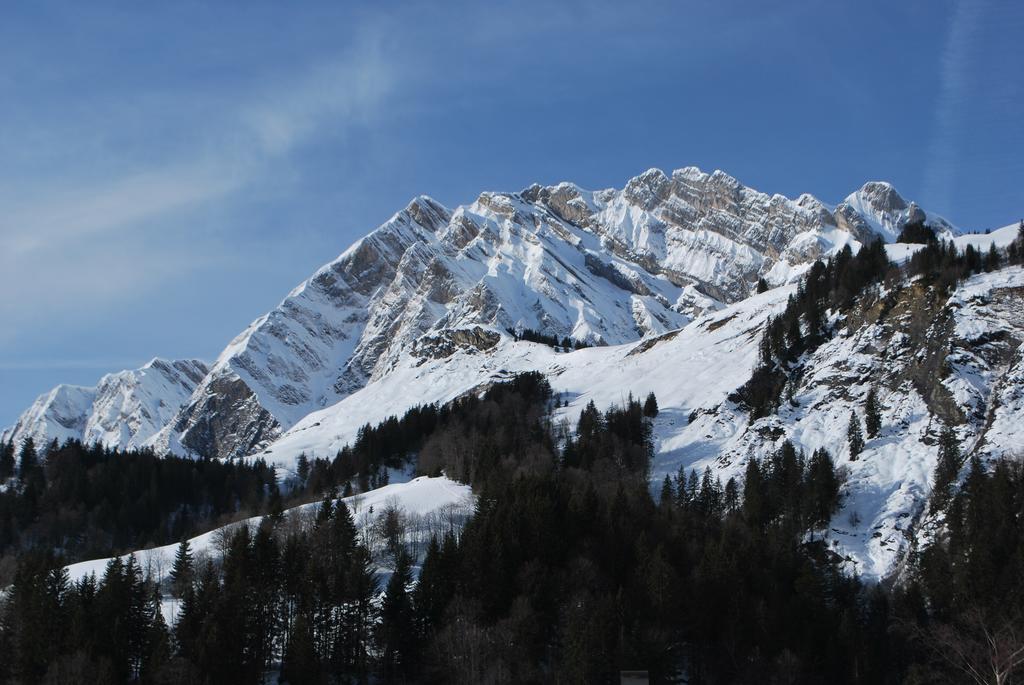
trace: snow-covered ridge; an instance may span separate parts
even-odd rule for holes
[[[189,454],[241,456],[265,446],[314,412],[333,405],[369,383],[389,375],[423,338],[435,340],[480,327],[502,334],[510,328],[525,327],[602,344],[624,344],[681,327],[700,314],[746,298],[761,276],[776,285],[794,280],[815,259],[871,238],[880,224],[894,229],[914,213],[894,191],[880,194],[862,188],[856,208],[844,204],[842,214],[806,194],[795,200],[750,189],[720,170],[709,174],[690,166],[668,174],[654,168],[628,181],[623,189],[588,191],[570,183],[531,187],[517,193],[482,193],[474,202],[450,209],[423,195],[313,275],[228,345],[182,410],[150,442],[158,448]]]
[[[55,439],[61,442],[69,439],[116,448],[140,448],[173,418],[209,370],[204,362],[197,360],[170,361],[156,358],[138,369],[104,375],[95,387],[61,385],[42,395],[21,416],[16,424],[2,433],[0,440],[21,442],[31,436],[40,447]]]
[[[914,203],[905,201],[890,183],[876,181],[867,183],[859,190],[851,194],[836,208],[835,213],[840,220],[840,225],[847,225],[856,230],[869,229],[881,236],[887,242],[895,242],[903,225],[912,221],[925,223],[933,228],[944,240],[958,236],[961,232],[940,216],[927,212]]]
[[[229,344],[184,401],[174,396],[172,415],[150,411],[154,421],[118,432],[113,416],[132,412],[107,412],[102,430],[85,431],[93,406],[89,390],[60,389],[47,407],[35,406],[20,420],[17,435],[97,440],[123,447],[145,444],[183,454],[241,456],[265,446],[313,413],[335,404],[366,385],[390,374],[409,354],[432,354],[420,340],[439,340],[481,327],[503,335],[509,328],[524,327],[614,346],[680,328],[697,316],[747,298],[759,277],[775,285],[793,281],[816,259],[880,234],[887,238],[919,210],[886,184],[869,183],[834,210],[806,193],[795,200],[750,189],[726,173],[687,167],[668,174],[653,168],[628,181],[622,189],[588,191],[568,182],[546,187],[535,185],[517,193],[483,193],[472,203],[449,209],[422,195],[293,290],[278,307],[259,318]]]
[[[257,456],[291,472],[299,454],[329,458],[354,439],[360,425],[376,423],[420,403],[446,401],[522,371],[541,370],[568,405],[556,414],[572,423],[591,399],[601,408],[623,402],[627,394],[656,393],[661,411],[655,422],[656,457],[652,472],[654,482],[680,469],[710,467],[724,479],[742,475],[746,457],[772,453],[785,438],[808,452],[825,446],[848,475],[844,506],[827,532],[836,552],[850,558],[850,567],[870,578],[888,576],[914,544],[914,522],[925,513],[937,449],[935,439],[945,420],[960,421],[963,442],[985,458],[1024,453],[1024,436],[1015,428],[1024,422],[1024,270],[1014,267],[970,278],[932,312],[911,287],[886,318],[852,326],[811,354],[792,402],[777,415],[749,424],[748,414],[728,401],[728,395],[747,380],[756,361],[758,343],[766,319],[782,310],[795,285],[783,286],[699,317],[682,329],[634,343],[560,353],[540,344],[503,339],[485,354],[468,348],[437,359],[406,358],[385,375],[332,406],[308,415]],[[871,384],[878,388],[884,424],[881,436],[869,440],[859,459],[851,461],[846,444],[846,428],[851,412],[862,417],[864,399]],[[985,251],[990,244],[1003,244],[1009,230],[957,238]],[[936,369],[949,368],[945,378],[920,362],[928,347]]]
[[[362,542],[371,550],[378,565],[377,572],[383,576],[390,572],[379,565],[382,554],[377,553],[381,544],[372,528],[385,508],[396,507],[401,511],[406,525],[405,544],[418,564],[432,536],[440,539],[448,531],[461,526],[472,512],[476,502],[470,487],[442,477],[418,477],[407,482],[395,483],[364,493],[342,499],[352,514]],[[245,524],[255,531],[263,517],[258,516],[217,528],[189,539],[190,548],[195,558],[219,558],[233,531]],[[178,543],[132,552],[144,573],[157,583],[167,578],[172,567]],[[91,574],[100,579],[112,558],[102,558],[75,563],[67,567],[70,581],[77,582]],[[317,502],[285,510],[286,517],[312,518],[321,503]],[[166,597],[162,603],[165,620],[173,625],[176,601]],[[129,554],[119,557],[126,562]]]

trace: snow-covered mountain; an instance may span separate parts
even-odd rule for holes
[[[370,382],[385,377],[410,351],[435,354],[454,345],[485,349],[496,344],[508,329],[529,328],[599,344],[622,344],[679,328],[700,314],[746,298],[760,277],[775,285],[792,281],[815,259],[878,234],[891,240],[905,221],[924,217],[951,234],[955,229],[904,200],[888,183],[868,183],[834,209],[806,194],[793,200],[752,190],[720,170],[709,174],[689,166],[668,175],[654,168],[630,180],[621,190],[586,191],[568,182],[548,187],[536,185],[518,193],[484,193],[473,203],[452,209],[421,196],[295,289],[276,307],[232,340],[183,404],[175,395],[149,417],[126,420],[127,429],[115,425],[118,416],[132,417],[132,411],[104,411],[103,429],[88,430],[94,393],[87,389],[57,388],[26,412],[8,436],[79,437],[125,447],[143,443],[182,454],[241,456],[267,445],[312,412],[333,405]]]
[[[937,448],[934,440],[944,421],[954,422],[971,450],[987,457],[1024,451],[1016,426],[1023,420],[1024,269],[1013,268],[975,277],[961,286],[948,301],[934,302],[911,287],[884,311],[867,310],[837,322],[843,332],[808,356],[791,402],[776,415],[753,422],[727,398],[750,376],[764,323],[784,308],[799,275],[816,259],[879,237],[890,243],[907,221],[923,219],[947,237],[959,236],[954,226],[905,200],[887,183],[868,183],[834,208],[806,194],[794,200],[755,192],[723,173],[686,168],[668,175],[653,169],[629,181],[622,190],[586,191],[567,183],[510,193],[485,193],[471,204],[450,209],[422,196],[317,272],[233,340],[209,369],[197,369],[144,425],[115,417],[136,415],[138,410],[99,411],[99,389],[60,387],[38,401],[5,436],[76,437],[124,446],[144,444],[185,454],[261,457],[289,471],[300,454],[331,458],[360,428],[424,402],[444,402],[520,371],[540,370],[568,403],[558,416],[573,422],[587,401],[606,408],[630,393],[655,392],[662,410],[656,420],[655,480],[684,468],[712,468],[724,478],[741,472],[748,454],[766,454],[787,438],[805,450],[826,447],[847,471],[846,503],[829,533],[834,548],[862,573],[884,577],[906,555],[923,520]],[[845,451],[845,426],[871,384],[879,390],[885,427],[854,462]],[[585,340],[598,346],[566,354],[507,334],[518,327]],[[960,245],[1006,245],[1017,235],[1014,225],[988,234],[955,237]],[[889,244],[889,256],[899,262],[917,248]],[[753,295],[759,277],[775,287]]]
[[[61,442],[70,439],[112,447],[127,448],[141,447],[174,417],[209,370],[206,364],[197,360],[169,361],[155,358],[141,368],[105,375],[95,387],[61,385],[42,395],[21,416],[16,424],[3,432],[0,441],[14,440],[19,443],[30,437],[39,445],[44,445],[55,439]]]
[[[519,193],[485,193],[469,205],[450,209],[421,196],[294,290],[278,307],[253,323],[226,348],[184,408],[153,441],[157,447],[183,453],[239,457],[267,444],[312,412],[334,404],[371,382],[387,376],[411,350],[467,345],[482,349],[494,346],[509,328],[529,328],[599,344],[621,344],[681,327],[697,315],[746,298],[760,276],[774,285],[790,281],[815,259],[872,236],[881,227],[890,232],[921,211],[885,184],[868,184],[835,210],[806,194],[795,200],[753,191],[721,171],[708,174],[690,166],[667,175],[654,168],[629,181],[622,190],[585,191],[568,182],[549,187],[533,186]]]
[[[560,353],[547,346],[504,337],[486,352],[464,345],[438,357],[410,354],[388,373],[335,405],[308,415],[257,456],[290,471],[299,455],[330,457],[352,440],[363,423],[374,424],[423,402],[444,402],[522,371],[541,370],[567,405],[555,415],[572,423],[590,400],[600,408],[622,403],[627,394],[656,393],[661,411],[655,421],[654,484],[678,470],[709,467],[724,479],[742,475],[748,455],[768,455],[787,439],[807,452],[824,446],[846,473],[843,507],[827,533],[835,551],[848,558],[851,568],[868,577],[887,577],[916,543],[915,533],[929,516],[926,507],[938,450],[937,437],[946,421],[955,424],[963,446],[984,458],[1024,454],[1024,372],[1024,268],[1013,267],[967,279],[948,299],[932,301],[924,289],[910,286],[885,308],[873,305],[835,322],[841,333],[804,359],[804,371],[789,403],[776,414],[750,423],[749,414],[729,400],[729,395],[750,377],[765,321],[783,310],[796,285],[782,286],[703,315],[681,329],[633,343]],[[845,434],[851,412],[862,418],[866,394],[873,384],[882,406],[883,429],[854,461],[849,453]],[[957,237],[956,243],[986,250],[990,244],[1005,246],[1018,234],[1016,225],[989,234]],[[914,247],[894,244],[889,250],[893,259],[903,259]]]

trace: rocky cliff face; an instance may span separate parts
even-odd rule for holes
[[[474,203],[450,209],[422,196],[319,271],[229,344],[181,408],[148,442],[158,448],[193,454],[239,456],[251,453],[312,412],[331,405],[392,370],[404,355],[432,353],[481,326],[501,335],[509,328],[530,328],[600,344],[620,344],[681,327],[697,315],[746,298],[760,276],[775,285],[794,279],[813,260],[852,242],[892,237],[892,231],[920,211],[886,184],[868,184],[834,209],[806,194],[794,200],[753,191],[723,172],[705,173],[691,166],[668,174],[652,169],[630,180],[622,190],[587,191],[567,182],[551,187],[534,186],[518,193],[483,193]]]
[[[105,375],[95,387],[61,385],[39,397],[14,426],[4,431],[0,439],[20,442],[31,436],[40,446],[56,439],[61,442],[70,439],[112,447],[131,448],[141,447],[173,418],[209,371],[205,363],[197,360],[172,361],[155,359],[139,369]]]
[[[642,397],[654,391],[661,411],[653,422],[655,450],[651,476],[654,489],[666,474],[709,468],[725,482],[732,475],[741,480],[750,455],[768,457],[787,439],[807,454],[827,448],[844,479],[842,507],[827,529],[815,532],[857,572],[873,578],[889,577],[941,517],[928,509],[941,431],[953,425],[966,456],[1024,458],[1024,304],[1024,268],[1009,267],[972,277],[947,294],[917,281],[872,288],[852,309],[828,314],[835,336],[802,358],[788,382],[778,413],[752,421],[749,413],[729,398],[751,375],[766,320],[783,310],[796,285],[782,286],[704,315],[680,329],[635,343],[563,352],[547,346],[503,337],[494,343],[467,333],[451,340],[424,336],[424,356],[406,355],[394,370],[330,407],[308,415],[256,456],[292,472],[299,454],[328,458],[356,438],[360,425],[374,425],[419,403],[445,402],[522,371],[541,371],[549,380],[558,398],[569,405],[556,410],[554,420],[574,424],[589,401],[603,408],[622,402],[628,393]],[[850,455],[846,432],[852,415],[863,424],[867,392],[874,387],[881,407],[881,431],[867,440],[860,455]],[[968,236],[957,241],[985,251],[990,243],[1005,245],[1018,229],[1013,227],[985,236]]]

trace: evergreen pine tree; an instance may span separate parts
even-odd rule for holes
[[[0,659],[13,673],[17,682],[40,682],[50,665],[62,651],[68,620],[67,607],[69,590],[66,570],[60,567],[50,554],[29,553],[19,560],[13,583],[7,592],[4,611],[0,613],[0,645],[6,642],[8,646]]]
[[[727,513],[732,513],[738,508],[740,500],[739,487],[735,477],[730,477],[726,484],[724,489],[723,500],[724,508]]]
[[[398,557],[395,570],[388,582],[380,613],[380,624],[378,628],[378,643],[381,656],[382,675],[385,682],[403,682],[416,663],[417,643],[412,604],[407,588],[412,580],[409,557],[403,551]]]
[[[130,554],[124,568],[124,578],[126,594],[122,619],[124,622],[129,673],[131,678],[138,679],[142,666],[147,649],[146,641],[150,617],[147,612],[151,594],[148,590],[141,568],[134,554]]]
[[[436,537],[432,537],[425,556],[418,581],[414,592],[413,601],[419,638],[424,642],[428,641],[441,623],[444,611],[454,589],[455,578],[451,576],[450,569],[452,560],[449,555],[453,552],[454,539],[451,540],[451,547],[446,543],[444,552]]]
[[[29,437],[24,442],[20,450],[18,474],[22,482],[25,482],[38,465],[38,456],[33,438]]]
[[[374,614],[372,602],[378,591],[378,579],[373,567],[371,554],[363,545],[358,545],[353,553],[346,573],[348,578],[347,591],[347,613],[345,629],[349,632],[352,674],[358,679],[364,679],[368,672]]]
[[[146,611],[144,646],[140,668],[140,681],[145,682],[153,682],[157,681],[157,676],[170,660],[171,656],[170,634],[161,610],[161,598],[157,587],[152,585]]]
[[[656,397],[654,392],[650,392],[646,398],[643,407],[643,415],[649,418],[653,418],[657,416],[659,412],[659,409]]]
[[[274,635],[281,619],[281,593],[280,560],[277,541],[273,534],[272,525],[269,518],[262,521],[253,539],[250,564],[247,570],[249,590],[247,600],[248,612],[252,618],[252,637],[250,641],[251,657],[256,668],[261,672],[270,668],[275,657],[274,648]]]
[[[868,438],[873,438],[877,436],[881,426],[881,418],[875,386],[872,386],[869,390],[866,400],[865,407],[865,427]]]
[[[960,468],[960,448],[953,426],[945,425],[939,439],[939,449],[934,480],[933,498],[939,506],[944,506],[948,501],[952,484],[955,482]]]
[[[306,612],[300,612],[296,618],[292,629],[288,634],[288,638],[285,646],[281,669],[281,682],[300,684],[321,682],[322,671],[315,644],[315,639],[311,622]]]
[[[755,530],[761,530],[767,521],[768,505],[764,483],[764,477],[760,464],[756,458],[750,457],[746,465],[743,499],[743,512],[749,526]]]
[[[685,497],[687,504],[691,507],[695,506],[698,502],[699,490],[699,478],[695,469],[690,469],[686,485],[686,492]]]
[[[172,568],[169,574],[172,596],[180,600],[190,591],[193,579],[193,562],[190,544],[187,539],[183,539],[178,546]]]
[[[301,485],[304,485],[310,474],[311,466],[308,458],[305,453],[301,453],[297,458],[296,473]]]
[[[756,287],[756,292],[759,294],[766,292],[769,288],[767,283],[764,278],[759,278]]]
[[[664,509],[671,509],[675,502],[675,493],[671,477],[667,474],[664,479],[660,495],[659,502],[660,506]]]
[[[984,267],[986,271],[992,271],[997,270],[1000,266],[1001,259],[994,242],[990,246],[990,247],[985,259]]]
[[[275,480],[271,487],[267,505],[267,515],[273,524],[278,524],[284,519],[284,514],[283,499],[279,488]]]
[[[14,474],[15,467],[14,448],[12,443],[9,441],[5,443],[0,443],[0,483]]]
[[[831,457],[824,448],[818,448],[812,455],[808,465],[806,483],[806,513],[807,523],[815,527],[821,527],[828,523],[838,502],[839,484]]]
[[[848,426],[847,439],[851,461],[855,461],[864,448],[864,441],[860,423],[855,412],[851,414]]]

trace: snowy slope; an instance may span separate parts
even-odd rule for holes
[[[410,521],[407,543],[429,542],[430,528],[438,522],[446,524],[451,517],[465,517],[476,506],[472,490],[467,486],[442,477],[418,477],[407,482],[391,484],[365,493],[342,499],[351,511],[366,544],[373,545],[369,529],[381,511],[390,506],[398,506]],[[247,525],[254,531],[263,517],[255,517],[214,529],[188,540],[194,556],[216,556],[223,550],[218,547],[236,526]],[[178,543],[133,552],[142,569],[158,581],[168,575],[178,547]],[[90,574],[101,577],[111,557],[75,563],[67,567],[72,583]],[[285,512],[287,516],[313,516],[321,503],[316,502],[289,509]],[[431,514],[444,514],[445,520],[430,521]],[[127,560],[127,554],[120,559]]]
[[[160,450],[211,456],[241,456],[265,446],[312,413],[336,403],[358,389],[391,373],[423,338],[436,341],[465,330],[484,330],[473,343],[480,351],[498,343],[494,333],[523,327],[604,344],[624,344],[679,328],[694,317],[746,298],[760,277],[775,285],[793,281],[816,259],[880,235],[890,239],[902,223],[924,213],[886,184],[868,183],[834,210],[806,193],[795,200],[754,191],[723,172],[706,173],[691,166],[666,174],[654,168],[628,181],[622,189],[588,191],[568,182],[546,187],[535,185],[517,193],[483,193],[473,203],[450,209],[423,195],[294,289],[278,307],[256,320],[227,346],[181,408],[170,419],[160,412],[158,425],[120,430],[108,419],[94,436],[124,447],[142,441]],[[63,389],[48,406],[32,408],[36,417],[50,411],[49,432],[76,436],[84,427],[89,392]],[[928,217],[953,232],[940,218]]]
[[[945,420],[957,424],[964,443],[987,457],[1024,453],[1024,437],[1017,427],[1024,422],[1024,368],[1020,343],[1024,338],[1024,270],[1016,267],[971,278],[946,302],[928,304],[924,293],[914,287],[880,320],[878,307],[843,327],[843,332],[811,354],[791,405],[748,426],[748,415],[726,399],[745,380],[754,366],[761,329],[767,317],[782,310],[794,286],[781,287],[697,318],[679,331],[636,343],[560,353],[544,346],[504,338],[491,350],[460,349],[440,359],[411,356],[388,374],[331,407],[306,417],[259,455],[287,472],[301,453],[328,458],[353,439],[362,423],[375,423],[419,403],[448,400],[519,371],[540,370],[570,406],[557,412],[572,422],[589,400],[602,407],[622,402],[629,391],[639,396],[654,390],[662,410],[655,422],[656,457],[652,475],[654,484],[680,468],[712,468],[724,478],[741,475],[748,455],[767,455],[787,438],[808,452],[825,446],[848,474],[844,506],[827,532],[839,553],[849,556],[851,567],[871,578],[889,575],[913,544],[912,525],[923,515],[937,452],[935,439]],[[845,428],[852,411],[862,418],[864,399],[871,384],[879,388],[885,426],[856,462],[849,460]],[[977,242],[1002,239],[1000,233],[970,237]]]
[[[207,365],[197,360],[170,361],[154,359],[141,368],[105,375],[95,387],[60,385],[37,399],[33,405],[20,416],[16,424],[2,433],[0,440],[20,442],[31,436],[38,445],[44,445],[55,439],[61,442],[71,439],[113,447],[128,448],[140,447],[172,419],[208,371]]]
[[[1019,224],[1012,224],[986,233],[968,234],[957,235],[951,239],[960,251],[970,245],[983,252],[987,252],[992,244],[999,248],[1005,248],[1018,236]],[[893,243],[885,245],[887,254],[892,261],[902,263],[924,246],[920,244]]]
[[[841,225],[852,230],[867,228],[881,236],[888,243],[895,242],[903,225],[912,221],[925,223],[934,229],[940,237],[948,240],[961,232],[941,217],[925,211],[912,202],[905,201],[890,183],[882,182],[869,182],[860,189],[850,195],[836,208],[835,213]]]
[[[754,364],[761,327],[768,316],[781,311],[795,286],[780,287],[699,318],[680,330],[641,342],[558,353],[548,346],[505,338],[486,354],[468,347],[438,359],[410,356],[386,376],[370,384],[335,405],[306,417],[266,449],[252,456],[291,471],[300,453],[312,457],[333,457],[337,450],[354,440],[359,427],[366,423],[374,424],[422,403],[446,402],[485,385],[531,369],[543,372],[556,392],[571,403],[559,413],[574,419],[589,400],[602,407],[621,402],[630,391],[637,395],[654,390],[664,408],[658,425],[683,425],[691,409],[720,402],[747,379]]]
[[[544,188],[536,185],[518,193],[483,193],[475,202],[452,209],[421,196],[294,290],[277,308],[255,322],[225,349],[185,407],[152,442],[156,447],[186,453],[238,457],[266,445],[311,413],[338,402],[360,388],[391,373],[418,340],[480,325],[495,332],[522,326],[599,343],[622,344],[678,328],[693,317],[747,297],[760,276],[777,285],[795,279],[814,259],[872,238],[879,226],[890,232],[914,213],[890,186],[885,193],[858,190],[856,208],[845,204],[841,215],[807,194],[795,200],[756,192],[721,171],[708,174],[690,166],[668,175],[654,168],[629,181],[622,190],[586,191],[568,182]],[[481,349],[496,343],[493,335],[476,341]]]

